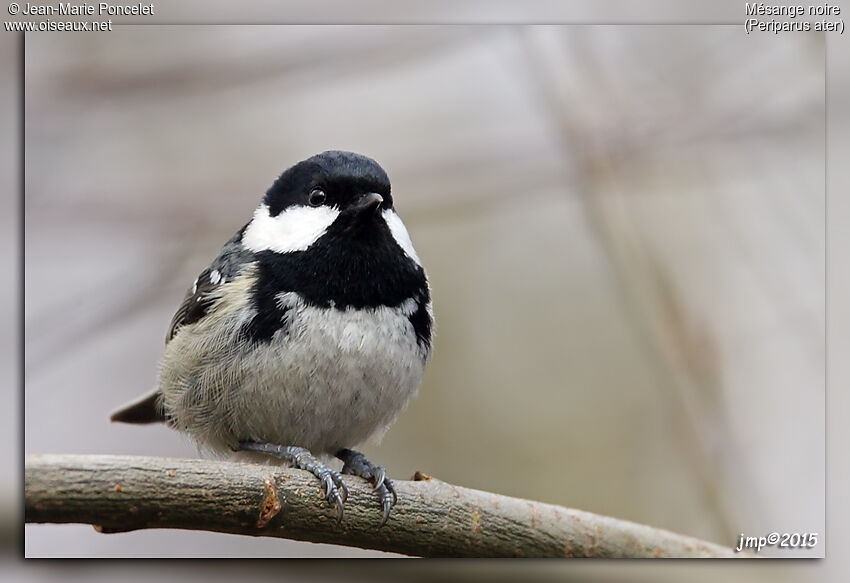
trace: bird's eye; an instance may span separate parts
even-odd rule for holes
[[[315,207],[320,206],[326,201],[326,196],[325,192],[319,189],[315,189],[310,192],[309,198],[309,204]]]

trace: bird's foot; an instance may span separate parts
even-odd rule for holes
[[[342,473],[359,476],[370,482],[379,496],[383,513],[379,528],[386,523],[392,508],[397,501],[397,495],[392,481],[386,474],[384,466],[375,465],[364,457],[363,453],[349,449],[341,449],[334,455],[344,462]]]
[[[343,519],[344,505],[348,495],[348,491],[339,472],[330,468],[318,459],[307,449],[295,446],[283,446],[266,443],[247,441],[239,442],[238,450],[256,452],[280,458],[288,462],[294,467],[311,472],[321,481],[324,489],[325,498],[338,509],[338,523]]]

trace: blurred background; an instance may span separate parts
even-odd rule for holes
[[[348,149],[375,157],[389,173],[397,206],[431,278],[437,323],[435,353],[420,394],[381,441],[362,449],[401,480],[420,470],[452,483],[610,515],[734,546],[740,533],[824,532],[825,44],[820,34],[749,35],[732,26],[125,26],[106,35],[34,34],[26,37],[25,358],[25,449],[27,453],[102,453],[197,457],[193,443],[164,427],[110,425],[109,412],[152,388],[168,322],[192,280],[250,215],[267,187],[285,167],[324,149]],[[384,556],[376,552],[291,541],[165,530],[103,536],[88,526],[27,525],[24,550],[30,557],[243,556]],[[824,546],[774,555],[823,556]]]

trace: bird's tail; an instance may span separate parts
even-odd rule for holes
[[[110,420],[116,422],[139,424],[144,424],[161,422],[165,422],[166,418],[163,413],[159,405],[160,397],[160,392],[156,390],[141,399],[125,406],[116,411],[110,416]]]

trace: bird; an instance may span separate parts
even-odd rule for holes
[[[226,242],[217,256],[195,279],[170,323],[155,390],[111,415],[111,421],[130,423],[163,423],[192,437],[203,451],[275,459],[311,473],[322,483],[324,495],[342,521],[348,490],[340,474],[358,475],[371,483],[380,501],[382,527],[398,499],[395,487],[383,466],[374,464],[353,447],[383,433],[417,393],[431,356],[434,316],[429,281],[406,228],[396,210],[387,173],[374,159],[356,153],[329,149],[286,168],[265,193],[248,222]],[[341,473],[328,465],[334,456],[343,462]]]

